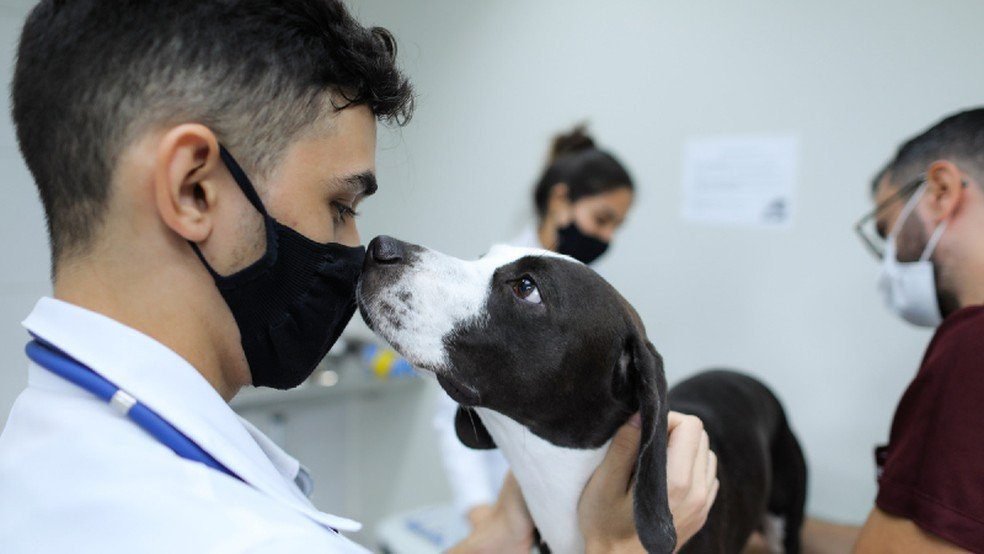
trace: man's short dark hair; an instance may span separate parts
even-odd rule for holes
[[[984,186],[984,108],[977,108],[950,115],[920,134],[908,140],[900,146],[895,156],[886,169],[891,180],[896,186],[901,186],[919,177],[933,162],[945,159],[954,163]]]
[[[367,105],[378,118],[402,125],[412,116],[413,98],[410,84],[395,66],[395,41],[385,29],[362,27],[338,0],[42,0],[30,13],[22,31],[12,89],[13,113],[20,149],[36,182],[46,213],[54,262],[64,254],[84,252],[101,223],[118,159],[128,144],[150,129],[193,121],[210,127],[250,173],[262,178],[277,165],[286,147],[312,124],[349,105]]]

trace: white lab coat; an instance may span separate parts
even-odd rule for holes
[[[28,330],[66,352],[144,403],[244,480],[246,484],[202,464],[182,459],[124,416],[88,392],[34,364],[29,364],[29,385],[16,400],[0,439],[0,552],[11,554],[31,552],[159,552],[163,553],[316,552],[347,553],[368,551],[330,529],[353,532],[361,527],[355,521],[319,512],[306,497],[312,485],[305,469],[247,422],[239,418],[200,374],[181,357],[153,339],[104,316],[60,301],[47,298],[41,300],[23,324]]]
[[[433,424],[437,432],[443,461],[454,498],[455,506],[464,514],[478,505],[494,503],[509,468],[507,461],[499,450],[473,450],[463,445],[457,437],[454,425],[454,419],[458,404],[442,391],[435,395],[437,399]],[[519,247],[542,248],[535,227],[529,227],[509,244]]]

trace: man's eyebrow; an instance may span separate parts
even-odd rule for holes
[[[340,180],[340,188],[345,191],[357,196],[367,197],[373,195],[377,191],[378,187],[377,181],[374,173],[370,171],[366,171],[361,173],[345,177]]]

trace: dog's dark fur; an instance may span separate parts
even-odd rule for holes
[[[683,552],[706,553],[733,553],[741,551],[752,532],[761,527],[763,515],[767,513],[782,517],[785,521],[784,551],[791,554],[800,552],[800,532],[803,521],[807,481],[807,469],[801,449],[787,422],[782,406],[769,389],[753,378],[735,372],[718,370],[705,372],[679,383],[671,389],[668,396],[670,409],[700,417],[710,438],[711,449],[718,455],[720,490],[705,527],[684,546]]]

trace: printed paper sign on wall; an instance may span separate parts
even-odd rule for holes
[[[794,136],[723,136],[692,139],[686,143],[684,152],[683,183],[683,218],[689,221],[712,224],[784,228],[792,224],[798,142]]]

